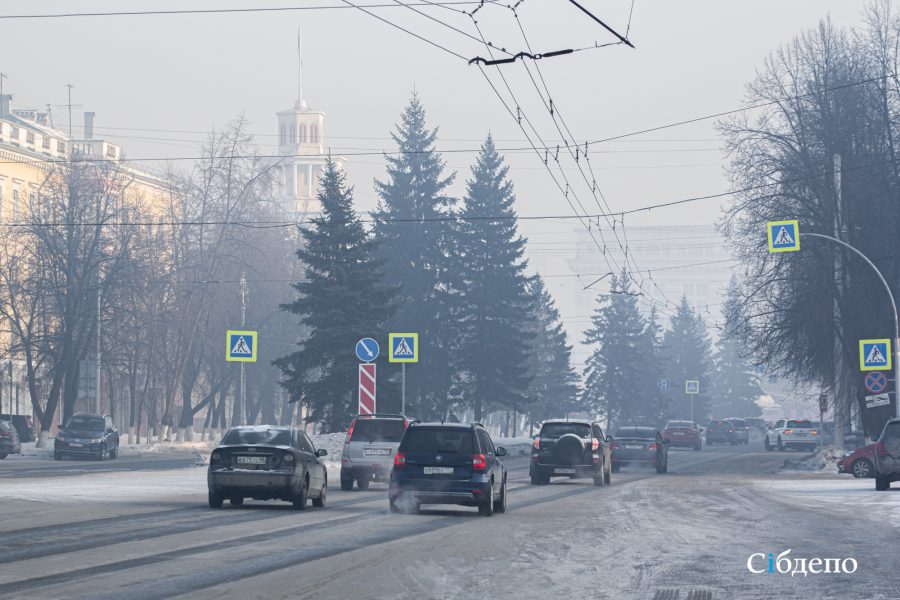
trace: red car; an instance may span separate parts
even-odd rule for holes
[[[846,452],[843,457],[837,464],[839,473],[852,473],[855,478],[869,478],[874,477],[874,451],[877,444],[873,443],[852,451]]]
[[[669,442],[670,447],[687,447],[697,451],[701,450],[702,445],[699,427],[693,421],[669,421],[662,432],[663,439]]]

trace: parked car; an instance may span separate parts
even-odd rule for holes
[[[21,452],[21,448],[20,439],[17,431],[13,424],[8,421],[0,420],[0,460],[5,459],[10,454],[15,454]]]
[[[733,425],[730,421],[722,419],[709,421],[705,429],[706,445],[721,444],[726,444],[737,445],[739,441]]]
[[[403,415],[373,414],[375,415],[360,415],[351,422],[342,450],[340,479],[341,489],[347,491],[352,490],[355,480],[360,491],[367,489],[371,481],[388,481],[397,449],[410,422],[408,418]]]
[[[780,452],[788,448],[807,449],[814,449],[818,442],[818,431],[815,424],[808,419],[779,419],[768,432],[764,440],[764,446],[766,450],[770,451],[777,447]]]
[[[692,421],[668,421],[662,432],[663,439],[669,442],[670,447],[686,447],[698,451],[702,448],[700,429],[697,424]]]
[[[872,443],[852,451],[845,452],[842,459],[838,461],[837,465],[839,473],[852,473],[855,478],[869,478],[874,477],[874,455],[876,444]]]
[[[874,456],[874,473],[876,490],[883,491],[889,488],[892,481],[900,480],[900,418],[892,418],[885,425],[877,441]]]
[[[119,448],[119,435],[112,422],[111,417],[93,414],[79,413],[72,416],[60,430],[57,435],[54,442],[54,460],[62,460],[64,456],[91,456],[101,461],[107,457],[116,459]]]
[[[503,447],[495,447],[488,433],[479,424],[437,423],[413,423],[408,427],[394,459],[389,488],[389,507],[391,512],[413,513],[418,511],[421,504],[454,504],[478,507],[480,515],[487,516],[507,511],[507,470],[499,459],[507,454]]]
[[[300,429],[283,426],[262,425],[234,427],[228,431],[217,448],[211,453],[208,475],[208,501],[211,508],[221,508],[226,498],[232,506],[241,506],[246,498],[261,500],[277,499],[292,502],[294,509],[304,510],[310,497],[315,507],[325,507],[327,488],[327,471],[320,457],[327,456],[327,450],[316,449],[307,435]]]
[[[739,444],[749,444],[750,436],[750,428],[746,423],[744,419],[728,417],[725,420],[729,421],[732,425],[735,433],[735,436]]]
[[[586,420],[548,420],[543,423],[537,437],[533,440],[529,472],[532,485],[547,485],[552,477],[566,477],[571,478],[592,477],[594,485],[600,486],[611,483],[612,463],[610,449],[599,422]]]
[[[27,415],[9,414],[0,414],[0,421],[11,421],[18,433],[19,439],[21,443],[27,443],[36,441],[35,431],[33,425],[32,417]]]
[[[653,466],[657,473],[666,473],[668,465],[668,443],[657,429],[652,427],[634,426],[619,427],[611,445],[612,463],[612,472],[618,472],[622,466],[634,465]]]

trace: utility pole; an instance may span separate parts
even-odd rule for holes
[[[845,421],[845,387],[843,383],[844,366],[843,355],[843,328],[841,316],[840,304],[843,294],[844,273],[843,264],[843,253],[842,249],[836,249],[834,257],[834,273],[835,295],[833,303],[833,314],[835,331],[834,350],[834,370],[833,385],[835,404],[835,423],[834,444],[839,448],[843,448]],[[834,236],[837,240],[844,241],[842,234],[842,189],[841,172],[842,164],[841,155],[836,153],[833,157],[834,185],[836,200],[834,219]]]
[[[101,370],[101,310],[102,278],[98,283],[96,313],[97,325],[96,330],[97,334],[96,339],[96,373],[95,410],[95,414],[100,414],[101,407],[100,402]],[[98,275],[99,278],[99,270]]]
[[[69,138],[70,142],[73,138],[72,127],[72,90],[75,85],[67,84],[68,92],[68,108],[69,130]]]
[[[245,389],[245,363],[241,361],[240,368],[239,415],[239,425],[246,425]],[[247,283],[244,272],[242,272],[240,277],[241,299],[241,328],[245,329]]]

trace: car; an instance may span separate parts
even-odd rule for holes
[[[883,491],[889,488],[891,482],[900,480],[900,418],[891,418],[885,425],[876,443],[874,458],[874,474],[876,490]]]
[[[739,444],[743,444],[745,445],[749,444],[750,436],[750,427],[746,424],[745,419],[728,417],[725,420],[729,421],[732,425],[735,433],[735,436]]]
[[[342,491],[353,490],[354,480],[360,490],[366,490],[372,481],[388,482],[392,470],[394,457],[410,421],[406,416],[397,414],[375,414],[371,415],[360,415],[353,419],[348,429],[342,450],[340,479]]]
[[[874,455],[876,444],[872,443],[852,451],[845,452],[842,458],[838,461],[837,465],[839,473],[852,473],[855,478],[869,478],[874,477]]]
[[[413,423],[407,428],[394,459],[394,466],[391,472],[388,496],[390,513],[416,513],[422,504],[453,504],[477,507],[482,517],[506,512],[508,496],[507,470],[499,459],[507,454],[503,447],[495,447],[487,431],[480,424],[440,423]]]
[[[618,472],[623,466],[634,465],[641,465],[654,467],[657,473],[666,473],[668,468],[668,450],[669,444],[656,428],[644,426],[623,426],[618,429],[611,444],[612,472]]]
[[[730,421],[722,419],[709,421],[705,429],[706,445],[723,444],[737,445],[739,441],[733,425]]]
[[[532,485],[547,485],[553,477],[566,477],[570,478],[591,477],[595,486],[600,486],[611,483],[612,464],[610,447],[598,422],[586,420],[546,420],[542,425],[539,433],[532,443],[531,460],[529,470]]]
[[[700,451],[702,447],[700,428],[692,421],[668,421],[662,432],[663,439],[669,442],[669,447],[684,447],[691,448],[696,451]]]
[[[119,447],[119,435],[108,415],[104,416],[85,413],[77,413],[71,417],[59,431],[54,441],[54,460],[61,460],[66,456],[91,456],[98,460],[104,460],[107,456],[112,459],[117,458]]]
[[[211,508],[221,508],[226,498],[232,506],[241,506],[246,498],[257,500],[276,499],[291,502],[294,509],[305,510],[310,499],[315,507],[325,507],[327,491],[327,470],[321,458],[327,455],[327,450],[317,448],[301,429],[284,426],[256,425],[233,427],[227,432],[218,446],[211,454],[208,472],[208,503]]]
[[[20,442],[25,443],[36,441],[35,431],[33,426],[32,417],[27,415],[9,414],[0,414],[0,421],[5,421],[12,422],[18,433]]]
[[[21,448],[20,439],[17,431],[13,424],[8,421],[0,420],[0,460],[5,459],[9,454],[13,454],[21,452]]]
[[[769,429],[764,440],[765,450],[770,451],[777,447],[780,452],[788,448],[807,449],[814,449],[818,442],[818,430],[812,421],[808,419],[778,419],[772,429]]]
[[[744,417],[745,424],[750,428],[750,437],[757,440],[764,436],[768,430],[769,425],[764,419],[757,417]]]

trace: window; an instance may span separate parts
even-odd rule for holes
[[[318,126],[314,124],[311,128],[311,143],[318,143]]]
[[[50,150],[50,138],[45,136],[44,136],[42,140],[42,145],[43,149],[48,150]]]
[[[66,145],[65,141],[57,140],[57,151],[61,154],[65,154],[66,152]]]
[[[489,454],[494,454],[494,448],[489,436],[486,431],[478,429],[477,431],[479,438],[480,444],[484,453]]]
[[[1,222],[3,217],[4,201],[4,190],[2,185],[0,185],[0,220]]]
[[[12,189],[12,200],[11,213],[10,215],[11,219],[16,219],[19,214],[19,189]]]
[[[400,419],[358,419],[353,434],[353,442],[400,442],[405,432],[404,422]]]
[[[299,131],[300,143],[303,144],[307,142],[307,129],[306,125],[300,125],[299,127]]]
[[[26,132],[26,142],[29,144],[35,144],[35,135],[34,133],[29,131],[30,132]]]
[[[296,130],[293,126],[290,129],[290,142],[291,144],[295,144],[297,140],[296,137]]]
[[[280,128],[279,133],[280,144],[283,145],[286,143],[286,131],[284,126],[283,124]]]
[[[18,143],[20,138],[20,131],[18,127],[14,126],[11,129],[11,141]]]
[[[107,153],[106,153],[108,158],[116,158],[117,153],[116,151],[116,147],[108,144],[107,149]]]

